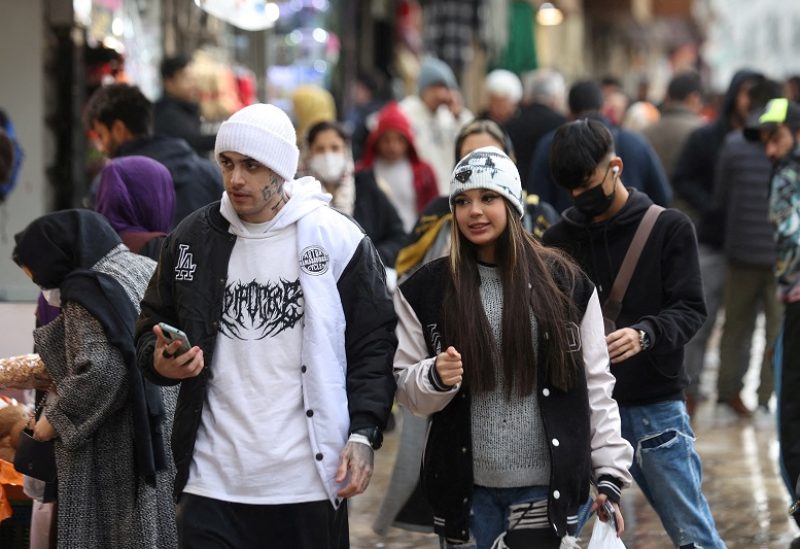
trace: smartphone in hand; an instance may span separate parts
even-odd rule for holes
[[[169,344],[177,340],[181,341],[181,345],[175,353],[175,356],[185,353],[192,347],[186,334],[182,331],[166,323],[162,322],[158,324],[165,338]]]
[[[612,526],[615,531],[618,531],[615,509],[611,501],[606,499],[603,504],[603,509],[608,518],[608,524]]]

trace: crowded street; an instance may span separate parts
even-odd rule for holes
[[[800,56],[800,2],[720,0],[0,0],[0,483],[0,549],[727,549],[800,549]]]
[[[704,469],[703,487],[723,538],[730,549],[774,549],[786,547],[800,532],[786,512],[790,503],[779,478],[774,418],[768,417],[752,421],[736,419],[718,410],[711,404],[703,404],[693,424]],[[392,527],[384,537],[374,533],[373,525],[386,493],[397,449],[399,427],[386,435],[384,446],[376,457],[376,471],[367,491],[350,502],[349,511],[352,549],[437,549],[439,545],[435,535]],[[672,546],[662,530],[657,516],[639,491],[634,487],[624,494],[623,507],[626,529],[623,539],[627,547],[634,549],[666,549]],[[0,340],[0,352],[9,354],[23,345],[32,344],[29,331],[22,320],[32,318],[33,306],[0,304],[0,323],[4,327]],[[716,377],[718,353],[711,348],[705,383]],[[754,384],[757,377],[755,370],[746,380],[746,401],[755,399]],[[591,535],[591,521],[583,532],[584,539]],[[718,343],[718,333],[712,346]]]

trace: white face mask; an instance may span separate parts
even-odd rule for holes
[[[43,298],[44,297],[48,304],[54,307],[61,307],[61,297],[59,288],[54,288],[52,289],[42,289]]]
[[[343,176],[346,166],[346,159],[343,153],[327,152],[322,154],[318,154],[312,157],[309,161],[309,168],[327,183],[336,183]]]

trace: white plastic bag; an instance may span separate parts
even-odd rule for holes
[[[608,522],[604,522],[597,518],[593,527],[592,534],[587,549],[626,549],[622,541],[617,535],[615,530]]]

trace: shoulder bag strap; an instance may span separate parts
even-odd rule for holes
[[[639,224],[612,286],[611,292],[603,306],[603,313],[606,318],[615,322],[621,311],[623,300],[639,258],[660,213],[664,211],[663,207],[653,204],[648,208]]]

